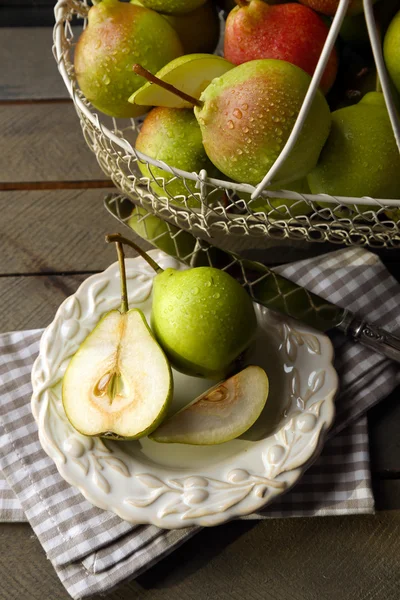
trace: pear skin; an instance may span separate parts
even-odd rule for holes
[[[388,72],[397,90],[400,94],[400,10],[391,22],[385,36],[383,49],[384,51],[384,58]]]
[[[400,158],[384,99],[383,94],[378,92],[370,92],[357,104],[332,112],[332,126],[330,134],[320,156],[318,164],[308,177],[308,183],[313,194],[325,193],[336,196],[387,198],[400,198]],[[363,211],[375,209],[366,205],[360,205],[357,210]]]
[[[173,59],[183,54],[183,49],[177,33],[167,21],[155,12],[146,8],[113,0],[104,0],[99,4],[94,6],[89,10],[88,25],[81,35],[76,48],[74,61],[77,80],[81,90],[94,107],[108,115],[115,117],[136,117],[147,112],[147,107],[134,106],[127,101],[130,95],[145,83],[144,79],[132,72],[133,63],[139,63],[152,72],[156,72]]]
[[[161,13],[174,15],[190,13],[191,12],[200,6],[204,4],[206,0],[141,0],[142,4],[149,8],[153,10]]]
[[[205,168],[210,177],[215,177],[219,174],[207,156],[202,141],[201,131],[192,109],[179,109],[163,107],[156,107],[147,115],[137,139],[135,148],[141,152],[151,157],[165,162],[170,166],[190,172],[199,172]],[[143,175],[150,178],[152,191],[159,196],[164,197],[183,195],[187,197],[187,206],[192,207],[197,207],[201,205],[196,187],[196,182],[189,179],[185,182],[166,171],[139,161],[138,165]],[[166,182],[166,191],[152,179],[151,174],[156,178],[164,178]],[[175,198],[173,203],[179,203],[179,198]],[[198,195],[192,197],[190,193]]]
[[[291,132],[310,83],[310,76],[301,69],[285,61],[270,59],[262,59],[247,62],[232,69],[210,83],[201,95],[202,107],[195,107],[195,114],[202,130],[204,147],[210,159],[217,168],[228,177],[236,181],[257,185],[277,159]],[[331,117],[328,105],[322,93],[318,90],[296,145],[274,180],[272,184],[303,179],[316,164],[320,153],[329,133]]]
[[[198,267],[183,271],[176,271],[168,268],[154,279],[152,313],[151,322],[156,338],[175,367],[182,372],[212,379],[221,379],[231,372],[233,363],[252,341],[257,325],[256,316],[251,298],[239,283],[224,271],[210,267]]]

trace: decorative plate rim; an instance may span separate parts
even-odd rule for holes
[[[151,524],[168,529],[196,526],[212,526],[258,511],[293,486],[321,451],[326,434],[334,419],[334,399],[338,390],[338,377],[333,365],[334,350],[328,337],[301,325],[292,326],[292,321],[278,316],[267,309],[258,306],[259,319],[266,319],[273,330],[284,340],[279,347],[291,365],[290,406],[279,430],[254,444],[246,451],[190,473],[186,468],[168,467],[124,458],[118,443],[83,436],[74,430],[66,418],[57,389],[70,357],[93,326],[82,327],[82,323],[98,320],[100,314],[118,306],[119,284],[117,263],[113,263],[104,271],[89,277],[60,305],[52,322],[45,330],[40,341],[40,351],[32,369],[32,411],[38,426],[40,444],[54,462],[62,478],[77,489],[93,505],[113,512],[123,519],[134,524]],[[154,274],[142,258],[133,258],[126,261],[130,301],[134,304],[149,302]],[[323,363],[323,370],[310,372],[305,390],[296,366],[298,357],[308,352]],[[181,263],[159,251],[153,250],[149,253],[164,267],[185,268]],[[131,490],[139,487],[139,497],[122,497],[129,481]],[[104,292],[108,285],[116,287],[118,292],[106,299]],[[262,464],[262,471],[252,470],[248,465],[253,460]],[[146,472],[137,472],[136,465],[146,464]],[[57,438],[62,429],[62,448]],[[136,280],[135,290],[129,283],[132,279]],[[160,476],[160,470],[168,473],[168,477]],[[290,454],[297,443],[297,454]]]

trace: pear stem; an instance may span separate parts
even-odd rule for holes
[[[144,251],[135,243],[127,238],[123,237],[121,234],[118,233],[106,235],[105,240],[108,244],[114,242],[127,245],[131,247],[153,268],[156,273],[162,273],[163,269]],[[125,274],[125,268],[124,271]],[[126,276],[125,279],[126,282]]]
[[[250,4],[249,3],[247,0],[235,0],[236,4],[241,8],[246,7]]]
[[[197,107],[202,108],[203,106],[203,102],[187,94],[173,86],[155,76],[147,70],[138,64],[134,64],[132,68],[135,73],[143,77],[153,84],[155,84],[179,97],[183,100]]]
[[[121,303],[120,310],[121,314],[125,314],[129,309],[127,291],[127,286],[125,264],[125,257],[122,243],[120,241],[116,241],[116,246],[120,271],[121,289]]]

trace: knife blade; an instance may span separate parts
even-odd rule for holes
[[[103,202],[107,211],[121,223],[134,230],[137,235],[190,267],[203,266],[212,266],[226,271],[243,285],[254,301],[272,310],[297,320],[324,333],[335,329],[341,331],[353,339],[395,361],[400,363],[400,339],[375,325],[367,322],[347,309],[341,308],[277,273],[272,269],[262,263],[245,259],[236,254],[219,248],[179,228],[158,216],[151,214],[142,207],[138,207],[130,198],[117,194],[108,194]],[[141,223],[140,228],[128,224],[133,214],[136,224]]]

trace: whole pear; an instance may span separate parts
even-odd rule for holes
[[[88,25],[81,35],[76,48],[74,61],[77,80],[82,92],[95,108],[113,117],[135,117],[146,112],[146,108],[133,105],[127,101],[133,91],[142,86],[145,81],[131,70],[133,63],[140,63],[152,72],[156,72],[171,60],[183,54],[183,49],[177,33],[167,21],[155,12],[143,7],[114,0],[103,0],[89,10]]]
[[[384,38],[384,47],[383,47],[385,63],[390,76],[399,93],[400,93],[400,10],[391,22]]]
[[[332,112],[332,127],[327,141],[322,151],[317,165],[308,176],[308,183],[313,194],[324,193],[336,196],[391,198],[400,198],[400,157],[392,129],[384,99],[383,94],[378,92],[370,92],[357,104]],[[370,206],[358,206],[359,210],[371,210]]]
[[[311,8],[326,15],[334,16],[339,4],[339,0],[299,0],[302,4],[306,5]],[[347,12],[348,15],[353,15],[362,12],[363,8],[363,0],[351,0]],[[374,2],[377,0],[373,0]]]
[[[183,14],[171,15],[160,13],[172,26],[178,34],[182,44],[185,54],[204,53],[211,53],[216,49],[220,34],[220,22],[216,6],[212,0],[206,0],[206,2],[191,12]],[[132,4],[144,6],[139,0],[130,0]]]
[[[141,0],[144,6],[159,12],[166,14],[182,14],[189,13],[205,3],[206,0]]]
[[[136,141],[135,148],[149,157],[163,161],[170,166],[190,172],[198,172],[205,168],[210,177],[217,177],[217,170],[208,158],[203,146],[201,131],[192,109],[181,109],[162,107],[156,107],[150,111],[145,120]],[[196,182],[189,179],[185,182],[166,171],[139,161],[138,165],[143,175],[150,178],[152,191],[156,194],[163,197],[184,195],[188,197],[187,202],[188,207],[200,207],[200,201],[198,196],[199,190],[195,188]],[[164,191],[163,186],[158,184],[152,179],[152,175],[156,178],[164,178],[166,183]],[[190,193],[197,194],[197,197],[190,196]]]
[[[233,9],[227,17],[224,42],[224,57],[229,61],[237,65],[252,60],[267,58],[284,60],[296,65],[304,70],[312,76],[317,64],[329,31],[321,17],[308,7],[293,3],[271,6],[261,0],[251,0],[247,2],[243,0],[240,5]],[[326,93],[332,85],[336,77],[338,62],[335,48],[331,54],[321,80],[321,89]]]
[[[211,161],[222,173],[236,181],[249,183],[255,185],[259,183],[278,157],[291,132],[310,83],[310,76],[298,67],[285,61],[272,59],[262,59],[247,62],[232,69],[220,77],[213,80],[200,96],[201,106],[195,106],[195,114],[200,125],[205,149]],[[303,178],[316,164],[321,150],[328,136],[330,125],[330,110],[324,97],[319,90],[315,97],[301,133],[295,147],[272,183],[289,182]]]
[[[175,367],[184,372],[213,379],[221,379],[231,371],[233,363],[247,347],[254,336],[257,324],[253,304],[250,297],[237,281],[225,272],[211,267],[198,267],[183,271],[167,270],[155,277],[153,288],[152,327],[158,341]]]

